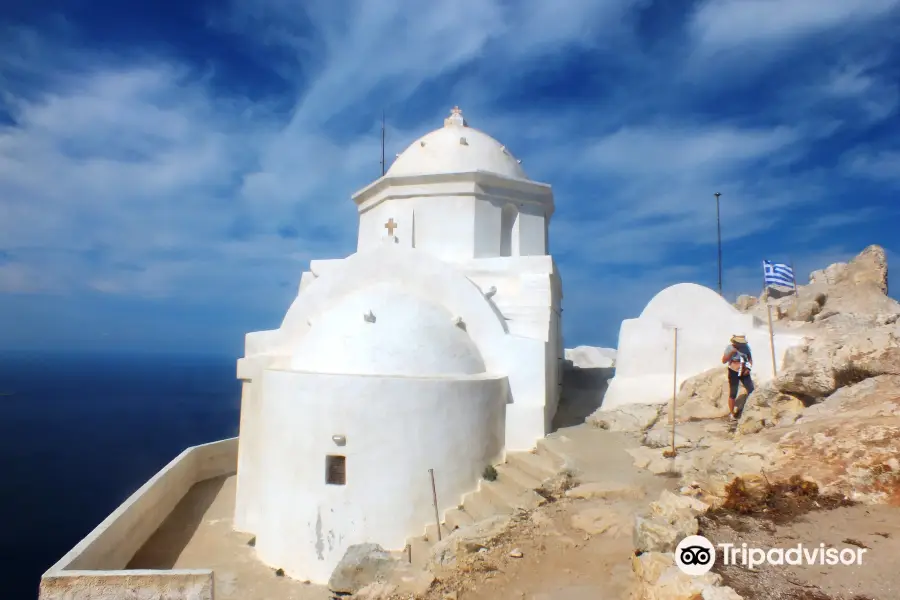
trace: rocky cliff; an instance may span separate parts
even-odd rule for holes
[[[800,285],[796,295],[778,298],[741,296],[735,307],[766,320],[769,309],[775,319],[804,333],[804,344],[788,351],[773,381],[760,385],[744,400],[738,422],[727,421],[727,393],[725,369],[717,367],[684,382],[675,400],[674,427],[671,403],[649,406],[625,406],[618,410],[594,413],[587,421],[598,428],[637,432],[643,439],[643,447],[630,450],[636,467],[681,478],[680,494],[666,494],[634,523],[634,571],[641,581],[640,598],[683,600],[702,598],[738,599],[755,597],[790,598],[844,598],[823,594],[820,586],[840,587],[820,574],[799,583],[776,569],[757,574],[722,567],[701,577],[688,577],[675,566],[674,548],[680,539],[699,532],[715,540],[718,515],[704,520],[703,513],[732,514],[742,501],[759,501],[763,516],[777,504],[810,504],[809,511],[852,504],[900,506],[900,304],[887,296],[887,263],[883,249],[872,245],[848,263],[838,263],[811,274],[807,285]],[[876,565],[846,586],[880,590],[891,585]],[[764,528],[758,521],[723,527],[728,542],[742,531]],[[844,532],[874,525],[868,522],[869,505]],[[879,527],[897,517],[897,512],[875,518]],[[784,528],[778,530],[781,537],[798,534]],[[781,489],[786,496],[777,499],[772,491]],[[861,543],[848,538],[843,543]]]
[[[797,473],[815,481],[824,493],[840,493],[855,501],[900,505],[900,351],[900,303],[887,296],[887,264],[884,249],[872,245],[848,263],[838,263],[811,274],[807,284],[798,286],[798,294],[780,298],[742,296],[735,306],[765,319],[768,301],[775,319],[803,330],[806,343],[788,352],[774,380],[758,386],[747,399],[738,398],[743,407],[737,423],[727,422],[725,371],[718,367],[684,382],[677,397],[675,439],[678,455],[665,459],[660,450],[672,444],[671,405],[624,407],[618,411],[594,414],[588,421],[603,428],[642,430],[646,446],[634,452],[637,464],[658,472],[680,473],[684,484],[700,490],[713,505],[723,495],[725,485],[738,476],[788,477]]]

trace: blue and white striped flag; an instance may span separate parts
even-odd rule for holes
[[[781,263],[775,263],[764,260],[764,282],[767,287],[771,285],[786,287],[794,289],[794,274],[792,268],[788,265]]]

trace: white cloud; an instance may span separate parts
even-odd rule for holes
[[[863,2],[852,2],[845,0],[707,0],[696,11],[690,24],[690,30],[697,43],[707,51],[731,49],[753,45],[757,47],[793,41],[800,37],[811,35],[839,27],[848,27],[860,22],[884,16],[900,7],[900,0],[867,0]]]

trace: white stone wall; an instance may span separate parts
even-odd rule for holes
[[[507,387],[506,377],[483,376],[464,379],[394,378],[329,375],[267,370],[261,378],[263,393],[257,408],[264,437],[259,455],[252,463],[241,466],[246,472],[257,471],[255,493],[246,497],[257,501],[256,549],[261,560],[298,578],[324,584],[349,545],[370,541],[392,550],[401,550],[409,537],[421,534],[434,517],[428,469],[434,469],[440,513],[458,505],[464,493],[474,490],[484,467],[502,458]],[[327,455],[346,456],[346,485],[326,485],[325,463]],[[346,436],[346,445],[340,446],[332,440],[333,435]]]

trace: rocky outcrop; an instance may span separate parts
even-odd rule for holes
[[[885,251],[879,246],[870,246],[848,263],[835,263],[825,269],[811,273],[808,285],[799,285],[795,294],[757,299],[749,296],[742,296],[735,305],[738,309],[752,314],[763,320],[767,319],[767,303],[771,305],[773,319],[795,324],[811,323],[820,324],[827,330],[844,330],[895,323],[900,315],[900,303],[887,296],[888,285],[887,280],[888,275]]]
[[[786,353],[782,369],[775,381],[775,386],[779,391],[799,397],[814,400],[827,396],[841,387],[872,377],[885,374],[900,374],[900,326],[890,325],[884,327],[870,328],[846,333],[838,332],[819,336],[805,345],[789,349]]]
[[[815,271],[810,274],[810,283],[815,284],[824,284],[832,286],[841,285],[855,285],[872,286],[883,294],[888,294],[888,268],[886,256],[884,249],[876,245],[871,245],[848,263],[835,263],[823,270]]]
[[[789,349],[775,379],[758,385],[743,405],[739,422],[731,428],[723,418],[727,413],[727,382],[719,367],[685,381],[677,395],[674,427],[669,403],[660,406],[656,419],[638,418],[629,407],[603,415],[601,411],[591,417],[600,426],[643,432],[644,447],[628,450],[638,467],[655,473],[680,476],[683,499],[672,493],[635,520],[633,570],[641,581],[641,599],[740,599],[733,589],[721,586],[721,577],[710,573],[699,578],[686,576],[676,567],[672,551],[680,540],[696,531],[696,516],[706,506],[720,506],[728,483],[739,477],[749,486],[787,480],[798,475],[817,484],[820,493],[866,503],[900,504],[900,304],[887,296],[887,266],[883,249],[872,245],[847,264],[839,263],[812,274],[808,285],[799,287],[797,295],[769,300],[773,318],[806,334],[805,344]],[[734,306],[766,320],[767,305],[753,297],[742,296]]]

